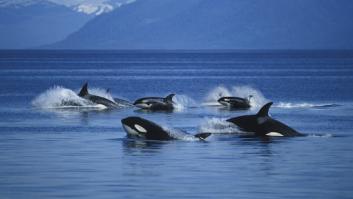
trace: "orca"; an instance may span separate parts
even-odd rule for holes
[[[298,136],[302,136],[304,135],[300,133],[285,124],[282,123],[270,117],[268,113],[270,108],[273,103],[274,102],[269,102],[262,107],[257,114],[253,115],[249,115],[241,116],[225,120],[232,123],[238,126],[241,130],[255,134],[255,136],[280,136],[291,137]]]
[[[106,106],[108,108],[120,108],[121,106],[117,103],[115,102],[100,96],[93,95],[89,94],[88,89],[88,83],[85,83],[81,89],[78,95],[79,96],[96,104],[98,104]]]
[[[218,99],[218,102],[223,105],[230,108],[235,109],[247,109],[251,107],[250,103],[250,99],[254,96],[250,95],[249,94],[248,98],[232,97],[222,97]]]
[[[171,94],[164,98],[162,97],[149,97],[141,98],[136,100],[133,105],[134,105],[139,108],[144,109],[155,111],[172,111],[174,108],[174,103],[172,99],[175,95],[176,94]]]
[[[121,120],[122,125],[128,136],[128,137],[132,137],[141,138],[148,140],[172,140],[179,139],[180,136],[177,136],[173,134],[169,131],[156,124],[153,122],[143,118],[139,117],[128,117]],[[210,137],[211,133],[199,133],[195,135],[187,134],[189,133],[181,132],[183,133],[182,137],[186,137],[197,140],[205,140],[209,135]]]
[[[121,106],[134,106],[131,104],[132,103],[128,101],[123,99],[117,98],[114,97],[113,100],[114,98],[114,102],[115,102]],[[106,94],[107,93],[111,94],[110,89],[111,88],[107,88],[106,90]]]

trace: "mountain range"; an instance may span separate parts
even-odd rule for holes
[[[353,2],[349,0],[262,0],[142,0],[122,7],[109,13],[99,16],[88,22],[85,26],[62,41],[49,47],[56,48],[85,49],[353,49],[353,43],[353,25],[352,21],[353,15]]]
[[[68,1],[62,0],[0,0],[0,49],[11,49],[34,48],[41,46],[50,44],[64,39],[73,32],[77,31],[87,22],[96,16],[111,11],[130,0],[103,0],[99,1],[83,0],[72,0]]]

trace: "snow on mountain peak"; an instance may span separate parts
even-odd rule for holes
[[[137,0],[73,0],[69,1],[57,0],[49,0],[55,3],[64,5],[70,7],[74,10],[88,15],[98,15],[109,12],[125,4],[128,4],[133,2]]]
[[[128,4],[133,2],[137,0],[0,0],[0,8],[13,7],[17,8],[21,7],[25,7],[38,4],[47,4],[54,3],[58,5],[62,5],[70,8],[77,12],[83,13],[89,15],[98,15],[109,12],[125,4]]]
[[[112,11],[115,8],[112,5],[108,4],[98,4],[84,3],[79,5],[78,5],[74,7],[74,10],[90,15],[92,14],[99,15],[103,13]]]

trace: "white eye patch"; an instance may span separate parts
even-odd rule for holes
[[[147,130],[141,126],[137,124],[134,125],[134,126],[136,130],[137,130],[142,133],[147,133]]]
[[[268,136],[279,137],[283,136],[283,135],[277,132],[272,132],[265,134]]]

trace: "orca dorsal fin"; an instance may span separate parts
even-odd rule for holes
[[[169,94],[169,95],[165,97],[165,101],[170,103],[174,103],[173,102],[172,98],[176,95],[174,94]]]
[[[268,116],[268,113],[270,108],[273,103],[274,102],[270,102],[266,104],[259,110],[260,111],[256,114],[259,116],[263,117]]]
[[[86,82],[81,89],[78,95],[81,97],[85,96],[89,94],[88,91],[88,83]]]

